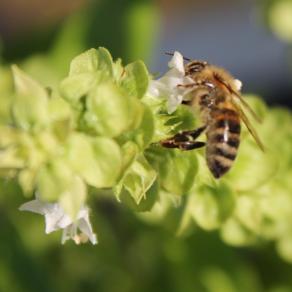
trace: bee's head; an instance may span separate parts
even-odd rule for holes
[[[185,74],[188,75],[192,75],[198,73],[200,73],[208,64],[208,63],[204,61],[200,61],[196,60],[194,61],[192,61],[186,64],[185,69]]]

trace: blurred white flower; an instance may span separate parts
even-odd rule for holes
[[[150,81],[148,92],[150,96],[167,99],[167,108],[169,114],[173,112],[177,109],[178,105],[182,102],[185,95],[189,93],[193,89],[184,87],[178,85],[184,85],[192,83],[192,78],[185,76],[184,62],[183,57],[180,53],[176,51],[173,56],[168,65],[170,69],[166,74],[159,79]]]
[[[67,239],[73,239],[77,245],[78,244],[83,243],[90,240],[92,244],[97,244],[96,236],[93,232],[91,224],[89,220],[89,209],[86,207],[82,207],[78,213],[76,220],[72,221],[72,220],[64,211],[61,206],[57,203],[46,203],[36,199],[23,204],[20,206],[19,210],[24,211],[28,211],[40,214],[45,216],[45,221],[46,227],[45,231],[47,234],[59,229],[63,229],[62,240],[63,245]],[[78,229],[80,229],[81,233],[77,233]]]

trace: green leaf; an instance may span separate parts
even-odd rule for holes
[[[133,141],[139,146],[140,150],[144,150],[151,142],[153,137],[154,131],[154,118],[152,113],[148,107],[144,105],[144,110],[141,123],[140,124],[138,128],[130,132],[128,132],[118,140],[125,141]]]
[[[139,101],[133,98],[129,97],[114,84],[109,82],[98,85],[94,90],[92,90],[87,100],[87,107],[88,111],[85,115],[86,123],[95,130],[97,134],[105,136],[114,137],[119,135],[128,130],[135,129],[140,123],[143,112],[143,106]]]
[[[73,173],[70,167],[64,159],[55,159],[42,167],[39,171],[36,179],[38,192],[42,200],[47,201],[55,201],[59,199],[62,194],[70,189],[72,183],[73,177]]]
[[[113,76],[114,80],[118,81],[116,82],[120,82],[120,81],[125,73],[125,70],[123,66],[122,65],[122,61],[121,59],[117,59],[113,64]]]
[[[81,97],[85,96],[95,85],[103,81],[108,79],[113,76],[113,62],[111,56],[107,50],[103,48],[97,49],[99,50],[91,49],[73,59],[70,66],[69,76],[62,81],[60,85],[60,91],[64,98],[74,104],[79,101]]]
[[[244,227],[253,232],[258,234],[261,232],[262,222],[262,211],[260,207],[260,201],[255,194],[250,194],[246,195],[242,195],[237,198],[235,214],[238,219],[242,224]]]
[[[226,243],[231,245],[234,246],[247,246],[255,243],[257,240],[256,236],[249,230],[244,227],[236,218],[231,218],[226,221],[226,222],[222,227],[220,231],[220,234],[222,238]]]
[[[10,169],[20,169],[24,167],[25,166],[25,162],[23,158],[19,155],[19,150],[17,147],[13,146],[10,147],[2,151],[0,151],[0,168],[5,170],[5,169],[9,170]]]
[[[13,90],[13,83],[11,71],[9,68],[4,67],[0,66],[0,87],[1,91],[0,100],[0,123],[3,124],[12,124],[11,117],[11,110],[12,98],[11,98]]]
[[[97,50],[98,66],[98,68],[97,69],[103,72],[108,72],[109,77],[110,76],[113,76],[113,62],[112,57],[110,53],[107,49],[103,47],[99,47]]]
[[[124,174],[132,164],[135,160],[138,154],[139,150],[136,144],[131,141],[129,141],[124,144],[123,144],[121,148],[122,154],[122,174]]]
[[[48,103],[50,118],[53,121],[60,121],[72,119],[73,114],[70,105],[62,98],[55,92],[54,91],[51,97],[48,102]]]
[[[49,120],[48,109],[48,96],[46,90],[39,84],[34,80],[27,75],[17,67],[13,65],[12,69],[15,83],[16,94],[13,101],[12,107],[12,111],[15,123],[18,126],[25,130],[36,129],[34,130],[39,130],[48,125]]]
[[[251,94],[245,94],[243,97],[256,114],[261,120],[264,120],[268,111],[267,105],[265,103],[261,98],[255,95]]]
[[[157,176],[155,171],[144,157],[144,156],[140,155],[137,160],[133,162],[131,166],[121,181],[120,181],[118,186],[116,186],[114,190],[117,197],[119,198],[120,194],[125,191],[129,193],[129,194],[133,199],[138,206],[142,200],[142,199],[146,199],[146,194],[147,192],[154,182]]]
[[[66,214],[67,214],[74,220],[77,216],[80,209],[84,204],[86,197],[87,192],[86,185],[83,180],[79,177],[78,176],[74,176],[70,185],[70,188],[62,194],[59,200],[60,203]]]
[[[286,234],[277,242],[276,247],[277,250],[280,256],[286,261],[290,263],[292,263],[292,234],[290,233],[291,234]]]
[[[74,134],[69,138],[67,154],[69,163],[72,167],[88,184],[98,188],[112,187],[120,174],[121,168],[121,155],[119,146],[111,138],[100,137],[92,138],[82,134]]]
[[[71,62],[70,65],[69,76],[78,75],[84,73],[92,73],[96,71],[98,67],[98,58],[96,49],[90,49],[74,58]]]
[[[100,78],[100,74],[98,73],[91,73],[85,72],[87,73],[82,73],[73,75],[66,78],[61,82],[60,87],[60,92],[63,97],[71,103],[75,103],[79,101],[82,97],[89,93],[89,92],[98,82]]]
[[[189,233],[193,231],[195,226],[192,211],[192,204],[191,202],[194,196],[190,195],[185,199],[186,201],[180,220],[178,225],[176,229],[176,235],[179,236],[185,236],[189,234]],[[182,198],[184,197],[179,197]]]
[[[158,197],[159,185],[157,181],[156,180],[146,192],[145,195],[141,201],[137,204],[137,203],[133,196],[124,187],[122,190],[119,196],[119,200],[133,210],[137,211],[138,212],[143,212],[151,210],[156,201]]]
[[[191,130],[196,129],[199,125],[199,120],[193,109],[188,106],[182,105],[172,114],[168,114],[166,108],[166,104],[161,100],[156,98],[150,97],[146,95],[142,100],[144,104],[148,105],[155,117],[155,131],[153,141],[157,142],[172,136],[180,131],[187,130]]]
[[[271,155],[271,151],[268,155],[260,150],[253,140],[249,137],[250,138],[242,139],[240,147],[238,152],[238,156],[232,168],[224,178],[234,186],[238,191],[243,192],[247,192],[253,190],[258,187],[265,183],[275,176],[277,171],[279,162],[276,155]]]
[[[194,183],[198,168],[197,154],[193,151],[185,152],[178,150],[169,150],[163,149],[161,152],[163,153],[163,157],[159,165],[159,172],[161,180],[161,186],[166,190],[171,193],[178,195],[186,195],[192,187]]]
[[[19,144],[19,155],[26,163],[26,167],[34,169],[37,169],[45,162],[47,158],[47,154],[42,147],[42,142],[44,142],[47,150],[54,148],[54,141],[53,144],[50,138],[49,139],[50,143],[46,144],[46,138],[45,138],[47,135],[49,133],[45,131],[40,134],[33,136],[23,131],[21,136],[20,134],[17,141],[17,144]],[[43,139],[42,135],[46,136]],[[38,139],[39,143],[37,141]]]
[[[145,149],[151,143],[154,133],[154,118],[152,113],[149,108],[145,106],[144,109],[143,117],[138,129],[134,130],[133,134],[134,138],[135,143],[141,148],[139,149]]]
[[[212,230],[217,228],[231,216],[233,211],[235,207],[235,196],[233,192],[226,184],[221,183],[216,186],[212,186],[205,185],[197,186],[193,189],[192,198],[188,203],[191,204],[190,210],[191,210],[193,217],[198,225],[204,229],[208,230]]]
[[[69,76],[82,74],[83,73],[93,73],[100,70],[101,71],[105,74],[109,76],[113,76],[112,62],[113,64],[112,58],[109,52],[109,51],[102,47],[97,50],[95,49],[91,49],[81,54],[73,59],[70,65]]]
[[[196,184],[201,186],[202,185],[212,185],[210,186],[216,185],[216,181],[209,169],[207,165],[206,156],[207,155],[199,150],[198,151],[198,156],[197,154],[198,162],[198,170],[199,168],[196,178]],[[223,179],[221,180],[224,180],[224,176]]]
[[[185,105],[182,105],[178,107],[178,108],[172,115],[168,115],[172,118],[167,121],[166,121],[165,125],[171,128],[171,132],[169,133],[175,134],[180,131],[189,130],[193,130],[200,126],[199,125],[200,119],[198,119],[199,113],[199,112],[189,106]]]
[[[152,207],[148,212],[138,214],[140,218],[147,221],[147,222],[159,224],[164,223],[167,227],[171,226],[170,229],[179,228],[178,223],[180,219],[181,213],[178,207],[181,205],[182,197],[171,194],[164,191],[160,189],[155,203]]]
[[[0,129],[0,148],[2,149],[12,145],[16,142],[20,135],[20,131],[17,129],[8,125],[2,126],[1,124]]]
[[[257,196],[259,206],[258,211],[262,217],[260,229],[260,234],[264,236],[267,239],[275,239],[280,237],[288,232],[291,227],[292,213],[292,209],[291,186],[285,186],[282,180],[274,179],[260,188],[256,190],[252,197]],[[287,172],[286,174],[282,174],[281,178],[287,174],[290,180],[291,173]]]
[[[18,176],[18,181],[25,196],[27,196],[27,197],[32,195],[34,190],[36,186],[36,183],[37,171],[32,169],[24,169],[22,170],[21,170]]]
[[[145,94],[148,88],[149,80],[148,72],[146,67],[144,63],[141,61],[136,61],[126,66],[125,69],[124,77],[122,79],[121,85],[129,95],[138,98],[142,98]]]

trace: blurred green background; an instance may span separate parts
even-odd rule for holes
[[[138,59],[145,60],[153,73],[165,71],[168,58],[164,55],[165,51],[179,50],[191,58],[203,58],[224,66],[243,80],[246,90],[262,95],[269,103],[291,106],[291,56],[290,44],[292,32],[292,1],[231,1],[223,0],[193,1],[102,0],[91,1],[81,0],[53,0],[49,1],[29,0],[1,0],[0,5],[0,22],[1,62],[3,67],[15,62],[45,85],[52,85],[66,75],[69,62],[74,56],[91,47],[105,46],[109,49],[114,58],[121,57],[125,63]],[[91,202],[93,226],[99,236],[99,244],[95,246],[87,245],[77,246],[72,242],[60,245],[60,233],[44,235],[44,219],[33,214],[19,212],[18,207],[24,200],[19,189],[10,181],[1,181],[0,210],[0,291],[118,291],[208,291],[212,292],[251,291],[264,291],[277,292],[292,291],[292,265],[282,261],[276,254],[272,243],[250,248],[233,248],[222,243],[216,232],[206,233],[198,229],[189,236],[177,237],[173,231],[182,210],[172,210],[161,223],[150,223],[137,216],[130,210],[106,196],[92,196]],[[5,81],[5,76],[0,74],[1,82]],[[258,61],[255,69],[254,60]]]

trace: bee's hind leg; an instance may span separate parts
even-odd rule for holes
[[[161,141],[160,143],[163,147],[170,148],[178,148],[182,150],[190,150],[203,147],[206,144],[203,142],[195,141],[195,139],[199,137],[202,132],[206,129],[206,126],[202,126],[194,130],[188,131],[183,131],[179,133],[168,139]]]
[[[178,148],[182,150],[191,150],[203,147],[205,146],[205,142],[195,141],[187,141],[189,142],[184,142],[178,145]]]
[[[175,139],[176,135],[178,137],[183,136],[188,137],[188,138],[187,142],[188,141],[191,139],[195,139],[199,137],[206,128],[206,125],[203,126],[198,128],[194,130],[184,131],[180,132],[174,136]]]

